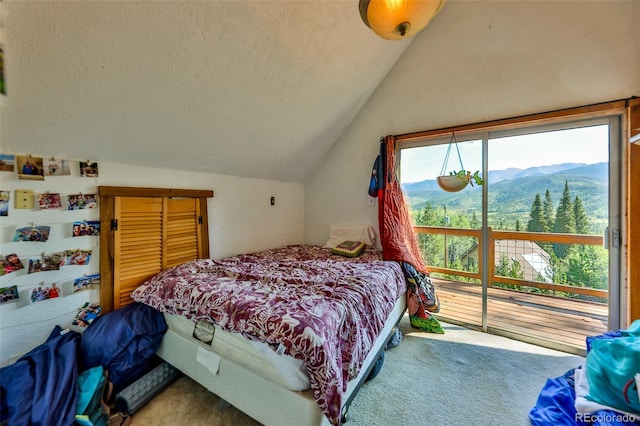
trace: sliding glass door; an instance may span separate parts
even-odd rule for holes
[[[475,138],[457,138],[455,136],[433,141],[427,145],[422,144],[402,150],[400,167],[402,187],[409,205],[416,231],[421,252],[431,272],[431,276],[438,279],[440,306],[440,315],[456,322],[482,328],[482,293],[480,263],[482,250],[482,187],[474,181],[458,192],[451,192],[439,186],[438,177],[455,175],[463,169],[481,172],[483,140]],[[455,290],[455,295],[447,290]]]
[[[454,136],[401,146],[401,182],[412,211],[422,251],[440,293],[443,319],[557,348],[584,348],[584,338],[619,326],[620,308],[620,223],[621,141],[619,116],[611,116],[592,120]],[[484,185],[469,185],[460,192],[449,192],[439,187],[437,176],[458,172],[462,168],[483,178]]]
[[[559,345],[584,346],[584,335],[596,335],[616,325],[619,314],[619,246],[617,242],[620,226],[619,173],[620,143],[618,119],[605,119],[499,132],[488,133],[486,202],[485,211],[489,238],[484,242],[487,246],[487,271],[493,273],[487,280],[487,302],[485,326],[532,341],[542,340]]]

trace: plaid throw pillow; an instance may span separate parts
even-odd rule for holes
[[[366,243],[359,241],[345,241],[332,249],[332,253],[338,255],[349,257],[357,257],[363,252],[366,247]]]

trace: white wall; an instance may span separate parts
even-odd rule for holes
[[[449,2],[427,28],[417,36],[330,152],[322,165],[305,186],[305,243],[324,243],[330,224],[370,223],[377,229],[377,209],[369,207],[367,189],[373,161],[378,151],[380,137],[389,134],[401,134],[584,105],[640,95],[640,5],[638,1],[548,2]]]
[[[0,217],[0,252],[4,255],[16,252],[27,268],[28,257],[63,250],[81,248],[94,250],[88,266],[63,266],[60,270],[28,274],[26,269],[0,277],[0,287],[19,286],[21,302],[0,305],[0,365],[5,365],[43,341],[55,325],[69,326],[81,304],[88,301],[97,303],[99,298],[98,289],[72,293],[73,279],[86,274],[99,272],[99,237],[71,237],[71,222],[86,220],[99,220],[99,210],[87,210],[69,211],[64,208],[51,210],[18,210],[14,208],[15,189],[33,189],[36,193],[59,192],[65,201],[65,196],[74,193],[95,194],[98,185],[202,189],[214,189],[214,197],[208,201],[210,253],[215,258],[303,242],[304,192],[301,184],[201,173],[183,172],[99,162],[99,178],[79,178],[76,162],[72,167],[73,176],[47,177],[45,181],[18,180],[14,172],[0,172],[0,190],[11,191],[9,217]],[[31,304],[27,301],[30,289],[41,281],[62,283],[64,297]],[[51,225],[51,236],[46,243],[12,242],[16,228],[32,225]],[[271,196],[275,197],[275,206],[270,205]]]
[[[210,251],[211,257],[216,258],[302,242],[304,217],[304,189],[302,184],[296,183],[229,176],[224,175],[128,166],[120,164],[107,163],[100,165],[99,185],[153,187],[203,189],[213,189],[214,197],[208,201]],[[270,205],[270,197],[275,196],[275,206]]]

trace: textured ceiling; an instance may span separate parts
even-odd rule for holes
[[[8,96],[2,100],[0,131],[2,152],[121,163],[301,182],[307,180],[411,41],[386,41],[373,34],[360,20],[357,1],[227,1],[173,2],[57,1],[39,2],[6,0],[0,3]]]

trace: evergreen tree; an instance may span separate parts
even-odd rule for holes
[[[553,233],[575,233],[576,231],[575,214],[567,180],[565,182],[565,186],[562,197],[558,206],[556,213],[555,223],[553,229]],[[564,244],[554,244],[554,250],[557,256],[562,259],[566,256],[570,245]]]
[[[511,265],[509,269],[509,276],[514,278],[523,279],[524,277],[524,273],[521,266],[520,262],[515,259],[513,259]]]
[[[495,266],[495,270],[494,271],[495,275],[499,276],[508,277],[510,269],[509,260],[506,254],[504,252],[500,257],[499,261],[498,262]]]
[[[443,235],[425,234],[418,234],[418,240],[421,253],[422,256],[429,265],[442,267],[444,264],[443,249],[444,245],[443,242],[444,238]],[[419,212],[415,216],[415,224],[425,226],[439,226],[441,225],[440,221],[442,216],[438,210],[434,209],[433,205],[429,201],[426,206]]]
[[[543,204],[543,211],[542,216],[543,218],[542,223],[544,224],[543,227],[544,232],[551,232],[553,228],[555,220],[554,218],[553,205],[550,192],[547,187]]]
[[[605,248],[593,246],[582,246],[580,250],[575,250],[567,259],[567,280],[570,285],[601,289],[608,289],[608,254]]]
[[[499,276],[522,279],[524,278],[524,273],[520,264],[515,258],[510,260],[506,254],[502,253],[498,262],[495,266],[495,270],[494,271],[495,275]],[[508,284],[503,284],[501,283],[497,285],[501,287],[512,288],[518,288],[514,285]]]
[[[589,218],[584,208],[583,202],[579,196],[576,196],[574,202],[575,230],[576,233],[581,234],[588,234],[590,231],[590,223]]]
[[[521,223],[519,218],[517,218],[515,224],[515,230],[517,231],[521,231],[522,229]]]
[[[550,266],[549,271],[551,275],[553,283],[560,284],[568,284],[567,271],[568,269],[567,262],[556,255],[554,251],[551,251],[550,256]]]
[[[437,210],[433,208],[432,204],[429,201],[426,206],[416,215],[415,221],[416,225],[433,226],[439,226],[438,220],[438,214]]]
[[[527,231],[532,232],[544,232],[544,220],[543,215],[542,204],[540,194],[536,194],[532,207],[529,221],[527,225]]]
[[[474,212],[476,211],[472,212],[472,216],[470,222],[470,228],[473,229],[480,229],[481,227],[481,221],[478,219],[476,213]]]
[[[558,206],[553,230],[554,233],[575,233],[576,229],[575,214],[567,180],[565,182],[565,186],[562,197]]]

